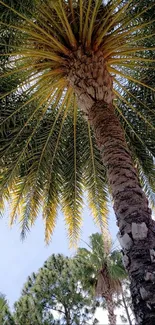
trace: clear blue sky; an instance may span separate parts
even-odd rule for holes
[[[59,212],[57,225],[51,242],[49,246],[46,246],[44,240],[44,232],[43,223],[40,216],[35,225],[28,234],[24,242],[21,243],[19,225],[14,225],[12,229],[9,228],[8,223],[8,215],[6,213],[4,218],[0,220],[0,239],[1,255],[0,278],[0,292],[5,294],[11,307],[12,307],[15,301],[19,298],[21,290],[27,278],[33,271],[37,271],[43,264],[46,259],[52,254],[62,253],[66,255],[70,255],[74,253],[69,248],[69,244],[67,237],[63,215]],[[83,215],[83,224],[81,238],[88,243],[88,237],[93,233],[99,230],[94,224],[89,210],[85,207]],[[113,239],[115,240],[117,231],[115,218],[111,208],[110,210],[109,227]],[[85,246],[82,241],[79,246]]]

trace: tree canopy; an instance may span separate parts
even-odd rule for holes
[[[77,106],[77,102],[74,90],[68,81],[69,75],[69,64],[74,58],[74,54],[77,49],[82,47],[86,55],[90,56],[98,51],[102,51],[107,68],[113,77],[114,83],[114,103],[116,111],[125,130],[127,141],[132,152],[134,162],[138,167],[142,183],[147,192],[149,187],[150,198],[154,201],[154,150],[154,113],[151,106],[141,100],[142,109],[139,108],[139,98],[141,89],[153,92],[153,85],[149,84],[144,77],[148,72],[152,74],[153,64],[152,54],[154,49],[153,32],[150,28],[153,24],[153,17],[149,14],[154,5],[150,3],[143,7],[134,1],[110,1],[106,4],[99,0],[59,1],[48,0],[44,2],[40,0],[32,1],[0,1],[1,27],[2,76],[1,81],[2,88],[1,105],[1,150],[0,154],[1,178],[1,206],[6,199],[11,201],[11,208],[12,212],[10,218],[12,224],[18,214],[21,225],[23,237],[28,228],[33,225],[41,207],[45,224],[46,240],[49,240],[56,223],[58,206],[61,205],[70,238],[74,242],[78,237],[80,230],[84,190],[88,191],[88,198],[90,207],[95,220],[103,231],[107,215],[108,190],[105,167],[101,161],[100,157],[90,125]],[[138,96],[131,93],[130,85],[138,92]],[[147,138],[145,134],[147,129]]]
[[[19,325],[46,325],[51,324],[56,325],[60,324],[67,325],[79,325],[86,324],[88,320],[91,320],[95,310],[95,304],[88,292],[83,286],[78,276],[77,269],[77,265],[75,265],[73,260],[59,254],[57,255],[53,255],[46,261],[41,269],[37,273],[33,273],[29,278],[22,291],[21,297],[15,305],[15,318],[18,324]]]
[[[10,311],[6,297],[1,292],[0,294],[0,324],[5,325],[16,325],[13,316]]]
[[[108,241],[107,243],[102,234],[97,233],[90,235],[90,240],[88,245],[89,249],[83,248],[79,248],[76,258],[81,266],[79,269],[80,277],[83,282],[84,287],[88,289],[91,294],[104,299],[105,304],[108,311],[109,323],[111,325],[116,325],[116,316],[114,312],[116,304],[115,303],[115,295],[119,295],[122,291],[122,283],[123,279],[127,278],[127,275],[123,265],[121,256],[120,251],[116,250],[112,250],[112,242]]]

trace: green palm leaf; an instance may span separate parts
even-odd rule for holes
[[[152,55],[154,48],[152,27],[155,19],[148,14],[155,4],[140,8],[133,0],[125,2],[120,0],[110,1],[105,5],[99,0],[58,1],[48,0],[43,2],[39,0],[16,3],[11,1],[0,1],[1,11],[1,37],[0,46],[2,67],[1,90],[1,106],[0,125],[1,139],[0,162],[0,181],[1,203],[7,199],[11,201],[11,224],[18,217],[21,222],[22,234],[33,225],[39,212],[42,211],[46,232],[45,238],[48,242],[55,227],[58,207],[61,206],[65,216],[65,220],[71,242],[75,243],[80,233],[84,191],[87,190],[89,205],[96,222],[102,231],[107,228],[107,218],[108,188],[105,168],[102,163],[100,157],[90,125],[79,110],[74,88],[70,79],[70,71],[74,63],[76,55],[80,58],[81,50],[90,58],[92,54],[101,51],[107,66],[107,70],[113,75],[116,111],[125,130],[126,138],[131,151],[140,176],[141,183],[154,204],[154,148],[155,118],[152,102],[154,98],[153,74],[155,61]],[[94,78],[99,82],[100,76],[95,76],[94,70]],[[152,77],[147,79],[148,70]],[[93,91],[90,86],[89,92],[91,96]],[[145,95],[146,102],[142,101]]]

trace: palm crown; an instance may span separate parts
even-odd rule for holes
[[[114,294],[119,294],[122,290],[122,280],[126,278],[127,275],[123,266],[120,252],[112,249],[112,243],[110,240],[108,246],[102,234],[97,233],[90,236],[90,240],[89,249],[83,248],[79,249],[76,257],[80,262],[81,267],[79,271],[80,273],[80,277],[83,281],[85,286],[94,294],[104,298],[106,302],[108,310],[109,324],[116,324],[116,317],[114,313],[115,306],[114,303]]]
[[[103,296],[109,294],[109,290],[112,290],[113,293],[120,293],[121,282],[127,275],[123,266],[122,263],[121,255],[119,251],[113,249],[112,243],[113,242],[109,241],[108,250],[105,240],[101,234],[97,233],[91,235],[89,239],[90,239],[89,244],[89,249],[83,248],[79,248],[76,256],[77,260],[80,260],[84,267],[81,270],[85,285],[91,288],[91,283],[93,291],[95,290],[96,295]]]
[[[153,159],[154,151],[140,133],[150,128],[154,131],[154,116],[151,107],[141,102],[143,110],[139,111],[134,103],[126,98],[125,94],[136,100],[135,96],[128,88],[129,83],[134,84],[137,91],[141,88],[153,91],[153,87],[142,79],[138,68],[145,70],[152,69],[153,60],[149,59],[153,46],[145,46],[145,41],[154,36],[149,30],[152,20],[147,21],[141,17],[154,5],[146,6],[139,11],[134,1],[109,1],[106,5],[100,0],[56,1],[52,0],[43,1],[37,0],[31,10],[23,7],[10,6],[4,1],[0,1],[4,12],[2,16],[2,36],[7,39],[7,33],[12,32],[12,44],[1,43],[4,51],[2,58],[5,62],[3,77],[4,83],[2,89],[6,89],[6,83],[8,90],[3,93],[1,98],[2,106],[1,123],[2,139],[1,162],[1,191],[3,198],[11,198],[12,213],[11,214],[11,224],[18,214],[22,223],[22,234],[34,222],[42,204],[46,231],[46,237],[48,241],[55,225],[57,214],[57,206],[61,203],[71,239],[76,239],[79,233],[81,221],[82,198],[84,189],[88,189],[90,207],[96,220],[103,229],[107,214],[107,191],[106,172],[100,158],[89,123],[84,118],[78,107],[78,100],[72,82],[75,66],[81,74],[82,64],[93,65],[94,79],[96,74],[96,82],[100,85],[100,73],[103,59],[106,72],[112,76],[107,81],[110,85],[115,107],[122,124],[127,130],[126,137],[136,163],[141,169],[142,179],[147,173],[150,187],[154,190],[154,185],[152,178],[154,174]],[[95,59],[99,60],[102,53],[99,72]],[[90,79],[88,84],[90,96],[92,92]],[[138,118],[133,126],[133,113]],[[100,99],[100,92],[96,91],[96,99]],[[89,79],[89,75],[85,69],[85,79]],[[101,84],[101,88],[106,89],[107,85]],[[145,152],[146,160],[141,159]],[[8,12],[13,15],[10,20]],[[106,97],[110,95],[107,90]],[[148,163],[150,168],[145,168]]]

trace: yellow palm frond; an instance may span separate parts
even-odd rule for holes
[[[83,64],[83,57],[89,61],[100,53],[108,73],[112,76],[115,109],[126,131],[126,136],[132,147],[141,143],[152,167],[152,158],[155,154],[151,144],[144,138],[143,129],[155,131],[154,112],[151,105],[142,102],[129,87],[132,83],[134,89],[140,89],[152,95],[146,95],[153,98],[154,84],[145,79],[145,74],[154,72],[154,33],[152,27],[154,23],[154,18],[144,19],[146,13],[154,8],[154,4],[146,6],[140,10],[134,0],[126,1],[119,0],[109,1],[105,4],[100,0],[37,0],[32,7],[28,8],[0,0],[3,13],[1,17],[1,37],[0,46],[2,67],[1,72],[1,89],[0,98],[2,106],[0,120],[0,133],[2,140],[0,155],[0,191],[4,200],[11,198],[11,225],[19,214],[22,227],[22,235],[35,221],[38,214],[42,209],[46,232],[46,240],[48,242],[56,224],[58,206],[61,205],[71,242],[75,244],[80,233],[81,225],[81,213],[83,205],[83,193],[85,189],[88,193],[89,205],[95,221],[103,232],[107,227],[108,197],[108,189],[105,170],[91,129],[79,110],[76,89],[70,77],[70,72],[74,73],[75,63]],[[146,166],[141,162],[141,172],[143,180],[143,172]],[[136,116],[134,125],[131,121]],[[153,140],[149,132],[149,139]]]

